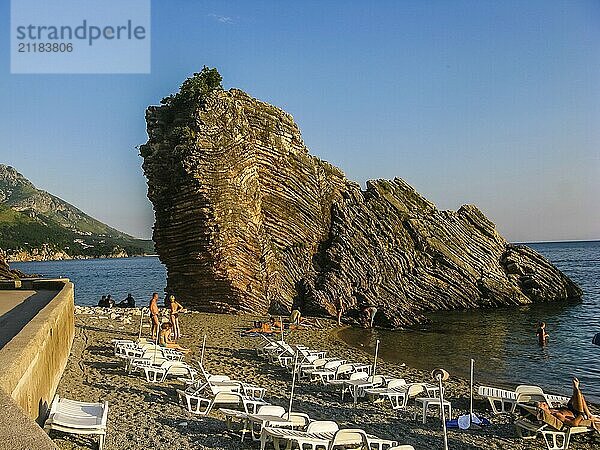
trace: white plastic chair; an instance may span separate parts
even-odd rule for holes
[[[288,420],[293,423],[292,429],[298,429],[302,430],[306,429],[311,422],[310,418],[307,414],[303,413],[297,413],[293,412],[291,414],[286,412],[283,416],[284,419]]]
[[[333,421],[313,421],[308,425],[307,429],[307,433],[325,433],[330,432],[334,433],[338,431],[339,427],[337,423]]]
[[[362,450],[369,450],[369,445],[366,432],[361,429],[341,429],[336,432],[327,450],[334,450],[337,448],[345,449],[349,446],[358,446]]]
[[[545,395],[542,388],[538,386],[530,385],[519,385],[515,390],[516,398],[515,403],[528,403],[534,401],[546,401]]]
[[[269,415],[273,416],[282,417],[286,413],[285,408],[281,407],[282,406],[270,405],[263,405],[258,408],[257,415]]]
[[[311,381],[318,381],[323,379],[323,375],[327,376],[335,372],[335,371],[340,365],[345,364],[345,360],[333,360],[325,363],[322,369],[310,372],[310,377]]]

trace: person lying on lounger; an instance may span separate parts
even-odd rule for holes
[[[159,345],[162,347],[175,349],[185,353],[188,353],[190,350],[186,348],[182,347],[173,341],[171,339],[172,330],[173,326],[170,322],[166,322],[161,325],[159,337]]]
[[[272,316],[269,321],[270,322],[263,322],[265,323],[257,322],[254,323],[254,328],[249,329],[242,332],[245,334],[260,333],[264,334],[281,333],[281,322],[277,320]]]
[[[558,408],[550,408],[546,402],[542,402],[538,403],[538,408],[552,415],[568,426],[578,426],[586,419],[591,421],[594,428],[598,429],[600,426],[600,417],[592,415],[588,408],[586,401],[579,387],[579,382],[578,378],[573,378],[573,394],[566,406],[562,406]]]

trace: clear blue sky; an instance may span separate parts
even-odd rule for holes
[[[213,1],[171,0],[152,2],[152,72],[148,75],[10,75],[8,31],[3,33],[0,49],[0,161],[14,166],[39,187],[52,192],[111,225],[140,237],[150,237],[153,218],[136,146],[146,141],[144,109],[177,89],[183,80],[204,65],[219,68],[226,88],[238,87],[293,114],[312,153],[341,167],[349,177],[363,183],[366,179],[402,177],[442,209],[455,209],[465,203],[476,203],[497,225],[501,233],[510,240],[600,239],[600,1],[586,1],[319,1]],[[0,28],[9,29],[9,1],[0,0]]]

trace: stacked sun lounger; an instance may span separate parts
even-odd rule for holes
[[[200,369],[204,377],[204,381],[198,380],[192,383],[187,383],[187,387],[183,390],[176,390],[179,399],[186,407],[188,411],[195,414],[206,415],[214,408],[218,406],[226,406],[246,412],[255,412],[257,408],[268,403],[263,399],[267,389],[237,380],[232,380],[229,376],[209,374],[201,364]]]
[[[139,342],[123,340],[113,341],[115,355],[124,361],[125,370],[129,373],[135,372],[139,372],[143,373],[147,381],[153,383],[159,383],[165,381],[168,376],[183,377],[190,381],[194,381],[197,373],[197,371],[188,364],[183,361],[184,354],[174,349],[166,348],[157,345],[151,342],[145,341]]]
[[[63,432],[75,434],[99,435],[99,450],[103,448],[106,432],[108,412],[108,403],[94,403],[82,402],[61,398],[56,394],[52,403],[48,418],[45,421],[44,428],[48,433],[52,430],[58,430]]]
[[[382,438],[368,434],[363,429],[339,429],[336,423],[331,421],[324,421],[322,422],[314,422],[309,425],[306,431],[290,429],[283,427],[276,427],[266,426],[262,428],[260,437],[261,445],[261,450],[265,449],[267,440],[273,440],[275,448],[280,448],[280,443],[285,441],[287,448],[291,448],[295,444],[301,449],[307,448],[316,449],[317,447],[332,448],[339,446],[343,446],[343,448],[363,448],[383,450],[390,450],[398,445],[396,441]],[[406,449],[412,448],[409,446],[403,448]]]

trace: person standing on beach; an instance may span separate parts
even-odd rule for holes
[[[170,321],[173,327],[172,328],[175,341],[181,336],[179,323],[178,316],[179,313],[184,311],[184,307],[179,303],[175,299],[174,295],[169,295],[169,307]]]
[[[152,338],[156,337],[159,327],[159,320],[158,293],[154,292],[150,301],[149,306],[151,321],[152,321],[151,334]]]
[[[543,347],[547,345],[548,343],[549,338],[549,334],[547,333],[545,328],[546,326],[545,322],[539,322],[537,332],[536,330],[536,335],[538,339],[538,344]]]

